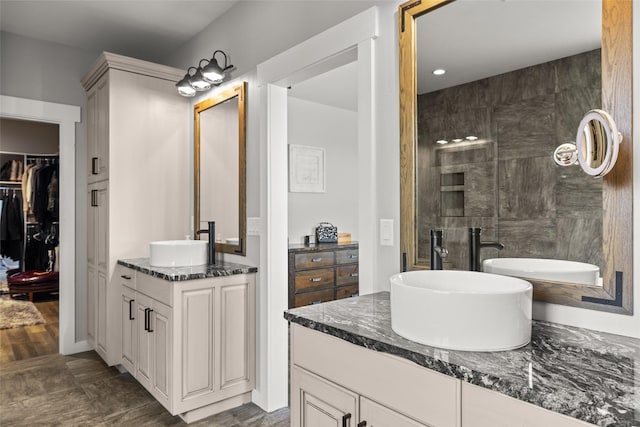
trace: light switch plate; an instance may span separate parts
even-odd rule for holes
[[[380,219],[379,231],[380,239],[380,245],[385,246],[393,246],[393,219]]]
[[[260,235],[261,227],[261,218],[257,217],[248,217],[247,220],[247,235],[250,236],[258,236]]]

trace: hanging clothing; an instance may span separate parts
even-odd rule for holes
[[[37,222],[45,224],[58,219],[57,204],[58,203],[53,202],[54,208],[53,212],[48,210],[49,203],[49,186],[54,176],[58,174],[58,164],[46,165],[36,172],[33,197],[33,212]]]
[[[17,260],[21,259],[24,235],[23,222],[22,199],[20,195],[15,189],[2,197],[2,210],[0,214],[0,255],[2,255]]]
[[[28,182],[29,184],[29,178],[31,171],[36,165],[32,163],[27,165],[24,172],[22,176],[21,184],[23,199],[23,211],[26,215],[30,210],[29,204],[30,196],[29,188]]]

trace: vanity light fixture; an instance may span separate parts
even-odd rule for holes
[[[437,76],[443,75],[447,72],[445,71],[447,70],[440,68],[433,70],[432,73]]]
[[[176,84],[179,94],[186,97],[193,97],[198,92],[205,91],[221,84],[226,76],[226,72],[236,67],[228,63],[228,57],[222,50],[216,50],[210,59],[203,58],[199,62],[197,67],[193,66],[188,68],[186,76]],[[221,67],[215,57],[218,53],[224,56],[224,65]],[[191,74],[191,70],[196,70],[194,74]],[[203,67],[203,61],[207,64]]]

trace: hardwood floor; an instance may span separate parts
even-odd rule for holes
[[[47,323],[33,326],[0,330],[0,426],[64,425],[83,426],[187,426],[178,416],[173,416],[164,408],[128,373],[122,373],[113,367],[108,367],[94,351],[67,356],[58,354],[58,301],[39,298],[35,303]],[[229,410],[189,425],[191,426],[234,427],[289,427],[289,412],[287,408],[268,414],[251,402],[240,407]]]
[[[59,303],[57,297],[46,294],[37,294],[34,303],[44,318],[46,323],[37,325],[0,330],[0,363],[3,364],[7,362],[25,359],[50,354],[58,353],[59,347]]]

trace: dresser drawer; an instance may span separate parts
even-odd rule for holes
[[[295,269],[314,268],[318,267],[331,266],[335,264],[335,256],[333,251],[326,252],[318,252],[298,254],[295,255],[294,267]]]
[[[348,298],[349,297],[358,296],[359,294],[359,286],[357,285],[348,285],[350,286],[346,286],[338,287],[336,290],[336,299]]]
[[[338,286],[354,284],[358,284],[359,282],[358,275],[359,277],[358,269],[358,265],[356,264],[354,265],[346,265],[340,266],[336,268],[336,285]]]
[[[308,270],[295,273],[295,291],[296,293],[303,290],[314,287],[320,287],[333,286],[335,283],[334,268],[324,268],[320,269]]]
[[[329,301],[334,300],[334,288],[328,290],[309,292],[303,293],[295,295],[294,303],[294,307],[298,307]]]
[[[348,250],[338,250],[335,252],[336,256],[336,264],[358,263],[358,249],[350,249]]]

